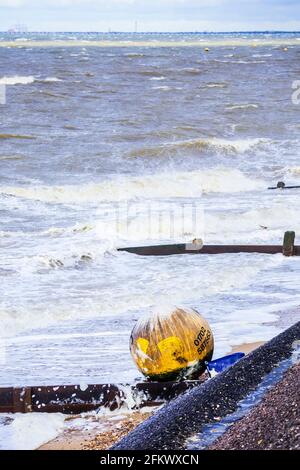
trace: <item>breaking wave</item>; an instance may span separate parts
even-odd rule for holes
[[[201,197],[202,192],[208,193],[213,192],[223,192],[227,193],[262,189],[266,187],[266,183],[262,181],[252,180],[238,170],[219,168],[219,169],[195,171],[189,172],[173,172],[154,175],[145,175],[137,177],[120,177],[100,183],[92,183],[79,186],[75,185],[57,186],[5,187],[1,190],[8,194],[19,197],[38,201],[67,204],[80,203],[94,203],[104,201],[122,201],[137,198]]]
[[[5,76],[1,78],[0,79],[0,84],[3,85],[15,85],[20,84],[24,85],[33,83],[35,80],[36,79],[32,76],[16,76],[18,75],[9,77]]]
[[[37,81],[40,82],[47,83],[63,81],[55,77],[46,77],[45,79],[37,78],[33,76],[19,76],[15,75],[17,76],[5,76],[1,78],[0,79],[0,85],[11,85],[9,86],[16,85],[24,85],[31,84]]]
[[[227,154],[236,154],[241,152],[245,152],[263,143],[267,144],[272,142],[270,140],[257,138],[241,140],[230,140],[214,138],[206,139],[199,138],[197,139],[192,139],[167,143],[153,147],[146,147],[134,150],[129,153],[129,157],[159,157],[177,152],[183,152],[193,150],[199,152],[209,151],[216,152],[221,152]]]

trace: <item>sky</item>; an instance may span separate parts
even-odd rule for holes
[[[16,24],[27,24],[29,31],[101,31],[105,32],[109,30],[130,32],[135,30],[136,26],[138,31],[168,31],[172,32],[181,31],[258,31],[263,30],[300,31],[300,0],[0,0],[0,30],[6,30]]]

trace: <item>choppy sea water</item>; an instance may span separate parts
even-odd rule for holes
[[[277,312],[300,304],[299,258],[253,254],[145,258],[115,251],[118,246],[153,243],[190,241],[201,234],[207,243],[281,243],[284,231],[291,229],[300,234],[300,190],[268,191],[267,187],[280,180],[300,185],[300,106],[292,102],[293,82],[299,80],[300,34],[296,34],[172,35],[28,35],[20,37],[2,34],[0,40],[0,84],[6,87],[6,105],[0,105],[0,274],[1,386],[88,382],[129,382],[140,376],[129,355],[129,335],[135,321],[155,304],[171,303],[195,307],[209,320],[215,336],[215,357],[230,351],[232,345],[268,339],[280,331]],[[174,208],[200,208],[201,224],[195,225],[192,211],[183,219],[177,211],[170,227],[169,218],[158,218],[162,209],[167,213]],[[149,222],[149,212],[160,220],[158,224]]]

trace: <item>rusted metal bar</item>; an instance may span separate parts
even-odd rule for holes
[[[194,381],[172,382],[143,382],[132,385],[101,384],[89,385],[84,391],[78,385],[43,386],[39,387],[7,388],[0,388],[0,413],[6,413],[49,412],[58,412],[70,414],[76,414],[93,410],[104,407],[114,410],[120,408],[126,401],[129,396],[135,400],[137,409],[146,406],[156,406],[175,397],[202,382],[199,379]]]

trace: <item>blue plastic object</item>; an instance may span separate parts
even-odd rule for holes
[[[237,353],[231,354],[217,359],[209,362],[207,362],[207,369],[209,373],[219,373],[223,371],[229,367],[230,366],[234,364],[243,357],[245,356],[245,353],[239,352]]]

